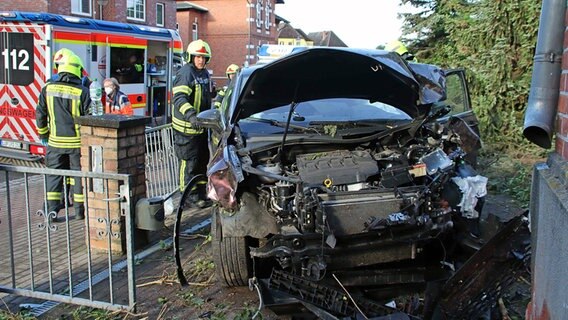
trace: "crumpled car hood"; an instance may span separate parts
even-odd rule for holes
[[[429,72],[437,68],[431,66],[426,68],[428,72],[414,73],[414,67],[421,68],[420,64],[409,66],[397,54],[385,51],[343,48],[309,48],[255,69],[245,83],[238,100],[233,119],[242,119],[256,113],[287,104],[319,99],[334,98],[359,98],[382,102],[397,107],[414,118],[428,111],[423,105],[433,103],[445,99],[443,76],[442,72]]]

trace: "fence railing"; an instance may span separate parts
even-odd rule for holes
[[[146,129],[146,159],[145,163],[146,169],[146,178],[147,198],[161,197],[167,199],[178,190],[179,186],[178,177],[179,167],[178,160],[174,152],[174,143],[173,128],[170,124],[163,125]]]
[[[129,309],[133,311],[136,301],[136,295],[134,261],[134,231],[129,192],[119,195],[109,193],[109,184],[119,184],[129,191],[131,187],[130,175],[121,174],[100,173],[0,165],[0,297],[10,294],[111,310]],[[51,216],[55,213],[48,213],[45,201],[48,175],[58,175],[63,177],[63,181],[76,177],[81,178],[85,192],[85,220],[76,219],[69,199],[64,197],[65,208],[59,212],[62,222],[52,222]],[[91,192],[92,179],[101,179],[107,190],[99,196],[106,205],[90,210],[95,204],[86,193]],[[112,256],[112,247],[121,236],[117,229],[118,224],[124,224],[125,233],[126,259]],[[112,211],[110,202],[118,201],[122,203],[120,212]],[[126,278],[121,271],[120,276],[116,272],[126,267]],[[128,288],[128,295],[123,291],[117,295],[119,289]],[[67,186],[64,186],[64,194],[67,194]]]

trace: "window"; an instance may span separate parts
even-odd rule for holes
[[[446,76],[446,91],[447,97],[446,102],[452,109],[449,115],[453,115],[461,113],[468,111],[467,104],[467,98],[462,79],[460,78],[460,74],[454,73]]]
[[[194,22],[192,26],[192,40],[198,40],[199,36],[198,38],[198,23],[196,22]]]
[[[265,18],[264,25],[266,30],[269,30],[271,25],[271,4],[270,0],[267,0],[266,4],[265,13]]]
[[[144,75],[143,64],[145,49],[135,49],[127,48],[111,47],[110,56],[110,63],[111,77],[115,77],[119,82],[121,84],[144,83]]]
[[[156,6],[156,25],[162,27],[164,26],[164,4],[162,3],[157,3]]]
[[[127,0],[127,18],[129,19],[145,21],[145,0]]]
[[[75,14],[91,16],[91,0],[72,0],[71,3],[71,10],[73,14]]]
[[[257,0],[256,7],[256,26],[257,28],[261,28],[263,24],[262,17],[263,19],[262,12],[263,7],[262,4],[262,0]]]

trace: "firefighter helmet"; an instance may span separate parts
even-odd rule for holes
[[[228,78],[232,74],[236,74],[238,72],[239,68],[239,66],[235,64],[232,64],[228,66],[226,70],[226,74]]]
[[[385,46],[385,50],[394,52],[401,56],[403,59],[416,62],[416,59],[414,55],[410,53],[407,47],[401,42],[397,40],[390,42]]]
[[[56,52],[53,59],[54,66],[55,70],[59,64],[63,63],[67,60],[70,55],[74,55],[74,52],[69,49],[65,48],[62,48]]]
[[[190,64],[193,60],[192,56],[202,56],[206,58],[206,63],[210,62],[211,56],[211,51],[210,47],[207,42],[204,41],[200,39],[193,41],[188,45],[186,53],[186,59]]]
[[[77,55],[73,54],[69,55],[65,62],[60,63],[58,66],[58,73],[65,72],[71,73],[79,78],[83,77],[82,76],[83,64],[81,60]]]

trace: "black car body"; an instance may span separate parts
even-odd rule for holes
[[[323,281],[332,274],[360,274],[408,260],[415,270],[422,270],[429,260],[444,260],[441,244],[456,232],[456,221],[466,216],[464,202],[478,200],[462,193],[454,180],[478,176],[467,161],[473,159],[480,145],[475,117],[471,110],[462,71],[447,72],[433,65],[408,63],[394,53],[384,51],[329,48],[311,48],[264,65],[243,69],[231,86],[221,108],[202,112],[198,117],[200,125],[211,129],[211,159],[208,169],[208,196],[216,202],[213,212],[212,229],[215,260],[219,277],[229,286],[246,285],[253,272],[261,273],[267,266],[257,261],[266,260],[277,262],[269,266],[311,281]]]

